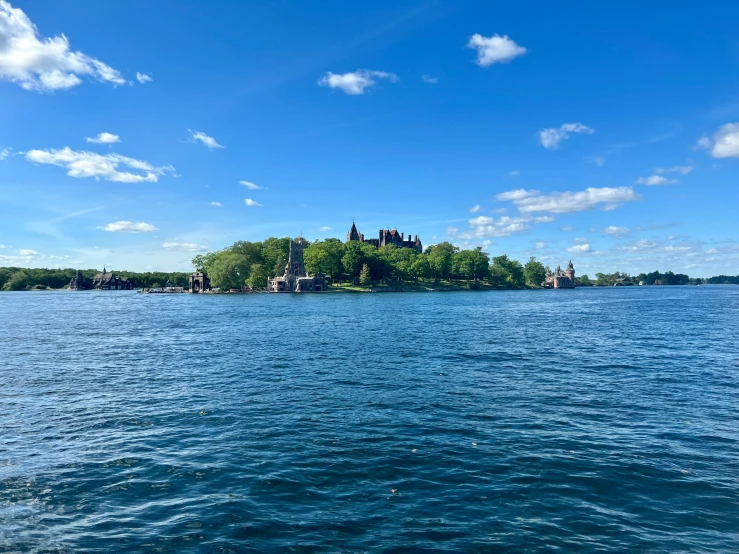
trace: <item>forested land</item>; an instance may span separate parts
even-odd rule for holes
[[[448,242],[430,246],[422,253],[406,248],[387,246],[378,249],[366,243],[341,241],[332,238],[310,243],[304,239],[304,256],[306,268],[311,274],[324,273],[332,285],[355,285],[362,286],[408,284],[440,284],[468,288],[488,288],[517,289],[540,286],[549,268],[533,257],[524,263],[504,255],[491,257],[480,248],[462,250]],[[224,289],[237,289],[248,286],[254,289],[265,289],[269,277],[283,274],[289,253],[290,238],[273,238],[259,242],[239,241],[222,250],[195,256],[192,261],[195,269],[208,272],[212,286]],[[643,282],[647,285],[739,284],[739,276],[720,276],[703,279],[695,279],[683,274],[656,271],[633,276],[626,273],[597,273],[592,280],[587,274],[576,277],[577,286],[632,286]],[[67,287],[77,269],[33,269],[9,267],[0,269],[0,290],[58,289]],[[137,287],[155,287],[168,285],[187,286],[189,274],[180,272],[146,272],[115,271],[116,275],[131,278]],[[99,270],[87,269],[81,273],[92,279]]]

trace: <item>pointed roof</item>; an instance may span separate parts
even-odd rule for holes
[[[574,267],[571,260],[570,260],[567,267],[567,270],[574,270]]]

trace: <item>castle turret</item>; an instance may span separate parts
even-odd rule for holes
[[[570,260],[568,264],[567,268],[565,272],[566,275],[572,283],[573,287],[575,284],[575,270],[571,260]]]
[[[354,241],[360,241],[360,235],[354,222],[353,222],[350,230],[347,234],[347,242]]]

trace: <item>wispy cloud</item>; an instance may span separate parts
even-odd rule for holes
[[[137,72],[136,75],[137,80],[142,84],[148,83],[153,81],[153,78],[147,74],[142,74],[144,73]]]
[[[606,160],[603,156],[595,156],[597,157],[593,158],[593,162],[596,166],[601,167],[605,164]]]
[[[593,134],[595,130],[580,123],[566,123],[557,128],[547,128],[539,131],[539,137],[541,145],[548,149],[557,149],[561,141],[569,138],[571,133],[588,134]]]
[[[98,229],[110,232],[120,232],[137,233],[158,231],[158,229],[152,225],[142,222],[118,221],[119,222],[110,223],[102,227],[98,227]]]
[[[629,234],[629,229],[624,227],[612,226],[607,226],[602,230],[607,234],[619,238],[621,238]]]
[[[262,206],[261,204],[252,199],[248,198],[247,197],[244,201],[247,207],[257,207]]]
[[[21,9],[12,7],[7,1],[0,0],[0,79],[19,84],[23,89],[47,92],[72,88],[82,83],[81,76],[88,76],[99,81],[119,85],[125,84],[125,80],[118,71],[102,62],[79,51],[71,51],[68,38],[63,34],[48,39],[40,36],[35,25]]]
[[[422,75],[422,81],[429,84],[437,84],[439,80],[435,77],[430,76],[430,75],[426,74]]]
[[[0,161],[5,159],[11,154],[12,150],[8,148],[0,148]]]
[[[633,183],[638,184],[650,186],[657,186],[661,185],[674,184],[678,182],[677,180],[673,179],[668,179],[660,175],[654,175],[647,177],[640,177]]]
[[[377,83],[377,79],[383,79],[393,83],[400,80],[394,73],[364,69],[359,69],[355,71],[343,74],[335,74],[331,72],[327,72],[318,82],[319,86],[325,86],[331,88],[337,88],[350,95],[360,95],[364,94],[365,90],[373,86]]]
[[[68,146],[60,150],[29,150],[25,156],[28,161],[43,164],[53,165],[67,169],[67,175],[77,178],[93,177],[97,179],[102,178],[109,181],[129,183],[146,182],[157,182],[159,176],[174,172],[174,168],[170,166],[154,166],[148,162],[116,154],[107,154],[103,155],[86,151],[73,151]],[[144,172],[144,175],[118,170],[119,165]]]
[[[485,216],[480,216],[469,220],[470,230],[460,233],[458,228],[451,227],[446,229],[447,233],[455,238],[466,240],[508,236],[529,230],[532,224],[539,223],[547,223],[554,220],[552,216],[532,217],[514,217],[504,216],[496,219],[496,218]]]
[[[469,211],[472,213],[477,213],[481,208],[479,204],[478,204],[469,209]]]
[[[520,175],[520,171],[518,170],[513,170],[508,173],[509,178],[510,177],[516,177]]]
[[[220,202],[214,202],[216,201],[210,203],[210,205],[214,207],[221,207],[224,205]]]
[[[183,252],[192,252],[203,251],[208,250],[206,246],[191,243],[169,242],[165,242],[162,246],[162,248],[168,251]]]
[[[205,146],[210,149],[225,148],[224,146],[220,144],[212,137],[200,131],[196,131],[188,129],[191,135],[191,140],[194,142],[199,142]]]
[[[676,166],[678,165],[666,168],[660,167],[655,169],[655,173],[657,174],[672,173],[676,172],[685,175],[693,171],[695,167],[691,165],[685,166]]]
[[[104,144],[108,144],[119,143],[120,139],[118,135],[112,134],[107,132],[103,132],[94,137],[88,137],[84,140],[88,143]]]
[[[607,211],[614,208],[623,203],[630,202],[640,199],[631,187],[599,188],[590,187],[583,191],[573,192],[555,192],[543,194],[536,190],[517,189],[496,195],[496,199],[503,201],[512,201],[523,215],[538,212],[563,213],[570,213],[589,210],[598,208]]]
[[[321,232],[327,232],[333,230],[333,228],[329,226],[323,226],[318,230]]]
[[[261,186],[260,186],[252,182],[241,180],[243,181],[239,181],[239,184],[246,186],[248,189],[253,190],[260,190],[266,188]]]
[[[506,35],[502,36],[495,34],[490,37],[485,37],[480,34],[474,34],[468,40],[467,47],[477,51],[477,56],[476,63],[481,67],[486,67],[498,63],[506,63],[511,61],[517,57],[524,55],[528,50],[524,47],[520,46]]]
[[[591,245],[586,243],[584,244],[580,244],[572,246],[567,248],[567,251],[573,253],[586,253],[591,252]]]

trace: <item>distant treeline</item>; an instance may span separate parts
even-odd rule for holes
[[[304,255],[306,268],[311,274],[324,273],[333,284],[350,283],[366,286],[376,283],[418,283],[443,281],[473,288],[481,283],[498,288],[516,289],[540,286],[549,268],[532,257],[524,264],[505,255],[491,257],[480,248],[463,250],[446,241],[428,248],[422,253],[406,248],[387,246],[378,249],[368,243],[344,242],[334,238],[310,243],[304,239]],[[267,279],[276,275],[282,275],[288,258],[290,239],[273,237],[260,242],[239,241],[222,250],[196,256],[192,260],[194,267],[209,274],[212,286],[224,289],[240,288],[247,285],[257,289],[266,287]],[[653,272],[632,276],[626,273],[597,273],[592,280],[586,274],[576,278],[578,286],[646,285],[739,284],[739,276],[719,276],[706,279],[695,279],[683,274]],[[0,290],[57,289],[67,287],[77,269],[29,269],[12,267],[0,269]],[[187,286],[189,273],[180,273],[115,271],[116,275],[131,278],[136,287],[158,287],[169,283],[179,286]],[[88,269],[81,272],[92,279],[98,270]]]
[[[34,289],[60,289],[68,286],[71,279],[76,275],[78,270],[69,268],[61,269],[19,268],[15,267],[0,267],[0,290],[11,291]],[[150,272],[144,273],[125,271],[114,271],[116,275],[131,279],[135,287],[150,287],[163,286],[168,282],[181,286],[187,286],[189,281],[189,273],[175,272],[170,273],[160,272]],[[82,270],[82,274],[91,279],[101,270],[92,269]]]

